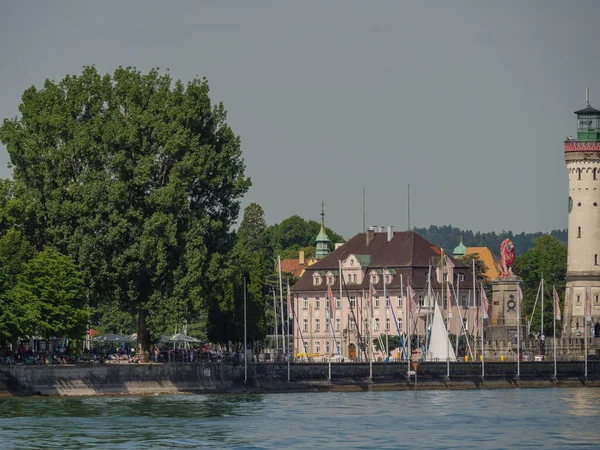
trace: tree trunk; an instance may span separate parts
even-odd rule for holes
[[[147,360],[146,356],[149,349],[149,336],[148,332],[146,328],[146,319],[149,311],[140,307],[138,315],[138,325],[137,346],[137,350],[136,354],[140,362],[146,362]]]

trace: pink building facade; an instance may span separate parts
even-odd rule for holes
[[[479,298],[474,303],[472,290],[473,282],[471,269],[449,255],[444,255],[442,264],[442,251],[414,232],[393,232],[389,229],[381,232],[370,231],[358,234],[336,250],[308,268],[292,289],[294,317],[293,322],[293,352],[296,357],[321,361],[335,355],[351,360],[382,359],[384,354],[375,350],[372,341],[380,339],[385,348],[385,335],[400,336],[407,344],[407,335],[424,337],[433,309],[433,301],[437,302],[452,334],[458,331],[479,336]],[[402,358],[407,354],[393,351],[391,358]],[[414,303],[412,309],[407,294],[414,291]]]

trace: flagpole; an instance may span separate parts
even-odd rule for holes
[[[283,354],[286,355],[285,329],[284,316],[283,302],[282,285],[281,262],[280,256],[278,254],[278,264],[279,280],[280,302],[281,315],[282,331],[282,342]]]
[[[408,345],[407,364],[407,371],[411,371],[411,366],[410,366],[412,354],[412,347],[411,349],[412,344],[411,327],[410,328],[411,320],[411,306],[410,293],[408,289],[409,285],[407,282],[407,294],[406,298],[407,306],[406,304],[407,312],[407,319],[408,317],[407,326]]]
[[[340,299],[342,307],[342,312],[343,310],[343,303],[344,305],[343,298],[343,285],[342,287],[343,282],[342,265],[342,261],[338,259],[339,269],[339,279]],[[343,338],[341,335],[340,339],[343,344]],[[342,316],[342,320],[344,320],[343,315]],[[343,329],[343,325],[342,323],[342,327]],[[338,352],[339,354],[339,350],[338,348]]]
[[[291,379],[291,373],[290,362],[291,358],[290,339],[290,317],[291,307],[290,298],[289,283],[289,279],[286,279],[287,295],[287,313],[288,311],[286,324],[287,326],[287,344],[288,354],[287,363],[288,379],[289,383]]]
[[[332,320],[330,312],[330,307],[328,307],[327,310],[327,314],[329,325],[327,332],[328,332],[328,336],[329,346],[330,350],[328,356],[328,380],[331,380],[331,349],[332,351],[331,344],[331,339],[329,335],[329,334],[331,330],[331,334],[333,334],[332,324]],[[333,299],[329,298],[329,303],[331,303]]]
[[[441,290],[442,303],[443,305],[444,293],[445,275],[444,270],[444,266],[445,258],[444,251],[442,248],[441,253],[441,281],[442,283]],[[448,334],[449,323],[449,319],[447,317],[446,322],[447,331],[446,329],[447,351],[447,378],[451,377],[450,376],[450,362],[449,358],[450,342]],[[447,300],[447,311],[450,311],[451,305]]]
[[[520,322],[520,318],[521,300],[522,302],[521,294],[521,290],[519,285],[517,285],[517,290],[518,288],[517,295],[517,378],[521,377],[520,376]]]
[[[457,357],[457,361],[458,359],[458,353],[459,337],[460,331],[458,324],[458,320],[460,312],[459,311],[459,303],[458,305],[459,300],[460,288],[460,278],[458,278],[457,282],[457,286],[455,294],[455,303],[457,307],[457,309],[455,319],[455,326],[456,340],[455,349]]]
[[[588,316],[588,306],[589,298],[587,289],[586,287],[585,297],[585,301],[584,324],[584,363],[585,361],[584,375],[587,380],[588,370],[588,345],[587,332],[588,324],[587,326]]]
[[[247,383],[247,318],[246,305],[247,301],[246,286],[246,277],[244,276],[244,318],[244,383]]]
[[[553,352],[554,374],[555,379],[557,375],[557,351],[556,322],[557,313],[556,308],[557,310],[556,298],[557,294],[554,285],[553,288],[553,303],[554,309],[553,307],[554,312],[553,317],[553,325],[554,347]]]
[[[472,261],[472,265],[473,297],[473,306],[477,307],[476,306],[476,286],[475,265],[475,260],[473,257]],[[474,338],[474,353],[473,357],[476,358],[477,348],[477,339],[475,335]],[[474,331],[475,331],[477,327],[477,323],[475,319],[474,322]],[[475,318],[476,320],[476,315]]]
[[[372,351],[372,341],[371,326],[371,322],[372,318],[370,313],[371,303],[373,300],[371,292],[369,294],[369,307],[367,308],[368,326],[368,333],[369,339],[368,337],[369,353],[369,377],[372,381],[372,362],[373,358]]]
[[[384,291],[384,300],[386,304],[385,309],[385,328],[386,332],[385,336],[386,352],[386,357],[384,358],[384,362],[389,362],[389,348],[388,335],[390,330],[387,330],[388,316],[388,301],[386,288],[385,271],[385,267],[382,273],[382,280]]]
[[[273,360],[275,360],[277,356],[279,349],[278,319],[278,316],[276,308],[276,292],[274,287],[273,290],[273,299],[274,321],[274,327],[276,342],[276,349],[275,354]]]
[[[481,318],[481,360],[482,376],[482,380],[485,376],[484,347],[484,314],[485,310],[480,312]],[[483,297],[484,293],[483,286],[481,283],[480,288],[480,299],[481,307],[479,308],[483,309],[484,305],[483,304]]]

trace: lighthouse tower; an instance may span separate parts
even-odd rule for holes
[[[599,320],[600,314],[600,132],[600,111],[591,107],[589,100],[589,90],[586,90],[586,108],[574,112],[577,116],[577,138],[568,137],[564,144],[565,158],[569,180],[568,217],[568,255],[563,330],[563,336],[568,337],[584,336],[584,326],[588,326],[587,337],[592,336],[594,332],[600,330],[600,325],[594,326]],[[592,318],[585,320],[586,315]],[[586,314],[586,307],[590,313]]]

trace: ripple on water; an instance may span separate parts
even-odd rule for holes
[[[64,449],[87,448],[135,449],[204,448],[265,449],[344,448],[352,449],[373,448],[419,448],[462,449],[539,448],[540,444],[548,448],[597,448],[600,389],[568,389],[452,391],[386,392],[279,394],[265,395],[184,395],[128,397],[40,398],[13,398],[0,400],[0,448]]]

